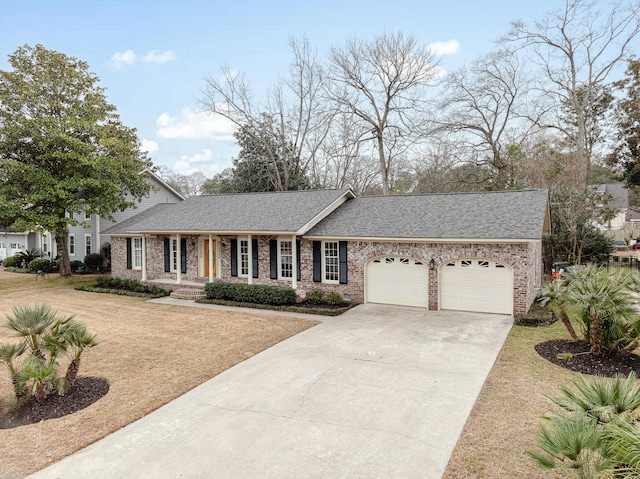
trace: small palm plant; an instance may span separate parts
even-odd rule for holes
[[[558,396],[550,399],[555,409],[544,417],[540,427],[536,451],[529,451],[529,455],[545,469],[572,469],[580,479],[593,479],[607,477],[639,477],[618,475],[629,466],[632,452],[639,449],[637,441],[640,436],[636,428],[640,403],[640,386],[633,372],[627,377],[619,375],[612,379],[601,377],[581,378],[573,383],[573,387],[562,387]],[[636,466],[640,465],[640,458],[635,457]]]
[[[82,354],[85,350],[98,344],[96,336],[88,331],[85,325],[75,320],[75,315],[67,317],[60,316],[46,304],[36,304],[19,307],[13,307],[13,315],[6,315],[8,327],[20,341],[12,344],[0,345],[0,362],[7,366],[13,385],[13,396],[7,404],[19,406],[23,400],[33,397],[38,401],[44,400],[47,396],[55,391],[63,396],[74,384],[78,374]],[[58,377],[58,357],[64,353],[70,356],[70,361],[64,376]]]
[[[541,289],[539,295],[541,305],[549,307],[553,313],[560,317],[561,320],[574,341],[580,341],[570,320],[565,307],[565,287],[562,281],[555,281],[545,284]]]

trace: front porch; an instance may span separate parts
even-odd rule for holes
[[[162,278],[156,279],[143,281],[143,283],[153,284],[164,288],[172,290],[170,297],[176,299],[194,300],[198,299],[202,299],[206,297],[205,290],[205,284],[209,281],[205,278],[198,278],[194,281],[186,280],[177,281],[176,279]]]

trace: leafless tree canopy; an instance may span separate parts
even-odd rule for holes
[[[584,0],[566,0],[563,7],[559,10],[548,14],[541,20],[529,26],[521,22],[513,22],[511,30],[503,39],[526,51],[532,60],[539,68],[540,81],[538,87],[550,113],[544,126],[558,130],[563,134],[569,146],[576,154],[572,156],[574,163],[570,168],[579,187],[585,188],[592,161],[588,138],[589,115],[592,110],[592,103],[597,100],[597,89],[606,83],[615,67],[626,57],[631,43],[640,30],[640,3],[621,0],[615,2],[608,11],[600,11],[598,3]],[[571,109],[575,128],[571,128],[562,121],[562,107]]]
[[[394,160],[408,151],[427,131],[428,96],[425,90],[432,85],[440,70],[435,55],[424,47],[419,46],[415,37],[387,33],[368,41],[357,39],[350,40],[344,48],[333,48],[330,53],[329,64],[329,92],[331,99],[336,102],[339,112],[352,120],[357,129],[353,142],[374,142],[378,157],[383,193],[388,195],[391,189],[389,179]]]

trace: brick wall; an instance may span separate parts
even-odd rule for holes
[[[514,275],[514,313],[525,312],[534,300],[542,280],[542,254],[540,241],[517,244],[442,244],[358,241],[348,242],[348,284],[325,284],[313,282],[312,240],[301,239],[299,254],[302,265],[301,278],[297,285],[300,292],[320,287],[326,291],[336,291],[356,302],[364,302],[365,263],[375,258],[394,255],[411,257],[428,265],[431,259],[435,259],[436,271],[429,271],[429,309],[438,310],[439,268],[443,263],[462,258],[480,258],[498,261],[512,268]],[[146,240],[147,258],[147,279],[175,279],[175,273],[164,273],[164,253],[163,236]],[[259,277],[251,279],[254,284],[290,286],[292,281],[270,279],[270,240],[278,238],[272,236],[253,237],[258,240]],[[114,276],[141,279],[141,271],[126,270],[126,243],[124,238],[112,238],[112,271]],[[218,278],[221,282],[248,282],[247,277],[231,277],[230,242],[236,236],[221,236]],[[188,273],[181,275],[186,281],[198,278],[198,237],[187,236]]]

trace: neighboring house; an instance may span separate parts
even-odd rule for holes
[[[625,226],[625,222],[630,220],[629,215],[629,191],[623,183],[610,183],[595,186],[596,198],[596,211],[604,207],[608,207],[617,210],[617,216],[609,221],[597,225],[600,230],[617,230],[621,229]]]
[[[20,252],[25,252],[28,250],[41,247],[41,234],[34,232],[24,231],[20,232],[14,231],[8,228],[0,228],[0,261],[12,256]]]
[[[191,197],[180,203],[158,205],[102,232],[111,236],[112,252],[112,274],[119,277],[179,284],[190,282],[220,281],[290,286],[300,293],[316,288],[339,292],[346,300],[446,309],[511,314],[525,312],[534,300],[543,278],[541,238],[550,228],[547,190],[432,195],[368,197],[357,198],[349,189],[201,196]]]
[[[177,203],[184,200],[183,196],[150,170],[145,169],[141,173],[154,188],[149,195],[136,204],[136,207],[113,213],[114,222],[96,215],[82,213],[75,218],[82,223],[77,226],[70,226],[68,230],[68,244],[70,261],[76,260],[83,261],[86,255],[93,253],[101,253],[103,245],[110,241],[109,235],[101,234],[103,230],[107,229],[159,203]],[[55,242],[48,248],[54,257],[56,250]]]

